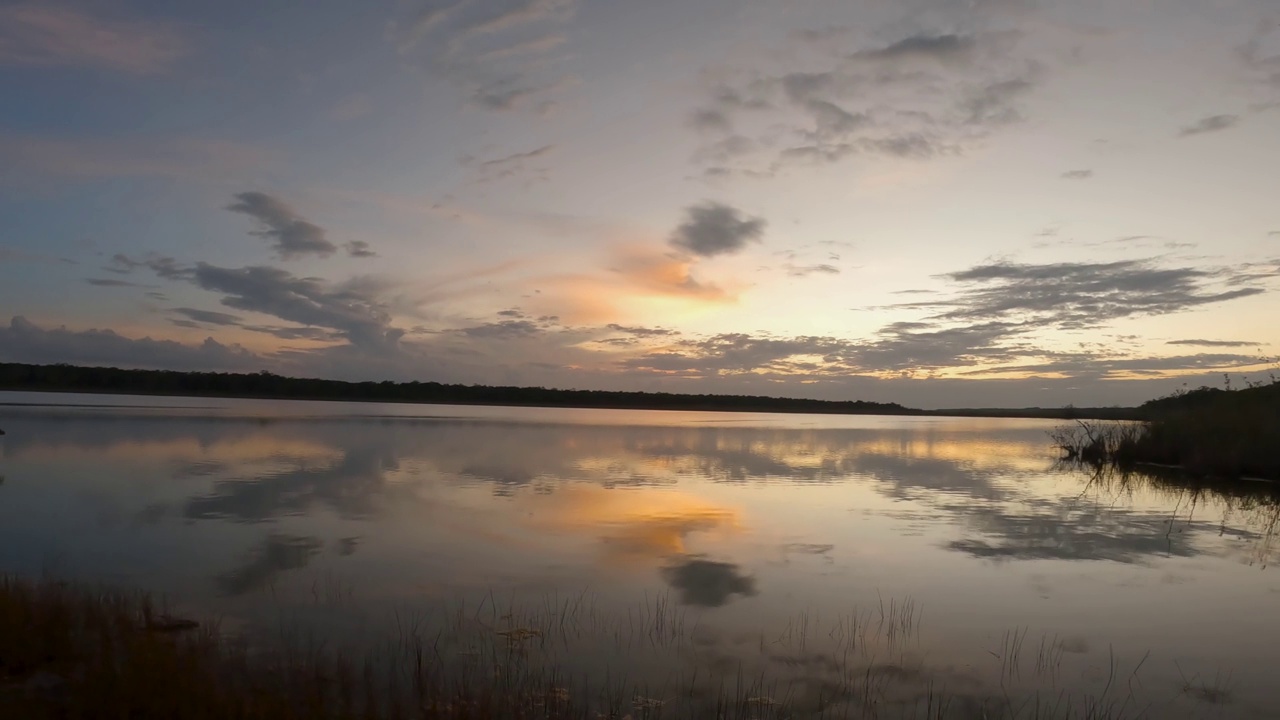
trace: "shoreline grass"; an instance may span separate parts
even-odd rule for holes
[[[755,666],[717,663],[682,610],[663,598],[651,598],[624,618],[604,616],[583,595],[519,608],[498,606],[493,599],[440,614],[449,626],[445,631],[418,618],[396,616],[396,633],[371,652],[345,652],[323,640],[259,637],[253,642],[221,633],[217,623],[197,624],[170,616],[145,594],[113,592],[60,582],[0,576],[0,717],[39,720],[58,718],[279,718],[285,720],[343,720],[473,718],[585,719],[712,718],[719,720],[787,718],[1049,719],[1142,717],[1151,704],[1132,690],[1149,657],[1125,664],[1111,652],[1105,685],[1089,690],[1063,685],[1065,642],[1056,636],[1028,639],[1028,628],[1015,628],[978,659],[986,662],[992,684],[985,691],[928,670],[918,641],[922,609],[913,599],[885,599],[869,610],[850,612],[828,629],[806,611],[793,618],[777,637],[760,635],[759,656],[808,675],[774,676]],[[601,638],[626,657],[656,649],[693,666],[660,666],[647,677],[591,659],[573,666],[556,649],[579,653]],[[1221,703],[1231,688],[1214,686],[1204,698],[1194,673],[1183,695],[1199,703]]]

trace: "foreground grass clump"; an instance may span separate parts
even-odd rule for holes
[[[551,688],[525,688],[505,695],[462,687],[451,688],[435,685],[419,653],[416,684],[398,688],[377,679],[371,663],[353,663],[336,654],[319,651],[255,651],[219,635],[215,628],[160,614],[147,596],[90,590],[58,582],[22,580],[0,576],[0,718],[127,718],[134,720],[185,718],[315,720],[385,718],[468,718],[569,717],[567,706],[557,713],[555,704],[564,694]],[[416,699],[411,713],[405,701]]]
[[[1280,479],[1280,382],[1274,379],[1268,383],[1237,389],[1202,388],[1151,401],[1140,407],[1146,421],[1139,423],[1081,423],[1052,432],[1053,440],[1067,458],[1094,465],[1112,463],[1123,467],[1141,463],[1177,466],[1196,474],[1230,478],[1249,477]]]
[[[298,705],[281,689],[256,681],[245,670],[243,655],[221,645],[212,629],[160,615],[145,596],[87,591],[61,583],[0,578],[0,716],[19,718],[77,718],[100,717],[156,718],[301,718]]]

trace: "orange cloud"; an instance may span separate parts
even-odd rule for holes
[[[573,323],[594,323],[613,322],[645,317],[659,312],[665,316],[737,302],[738,287],[705,282],[693,277],[694,260],[638,244],[615,247],[609,264],[603,272],[556,275],[537,279],[532,283],[539,295],[529,304],[536,312],[559,316],[563,321]]]

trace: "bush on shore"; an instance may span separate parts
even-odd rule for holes
[[[1273,378],[1271,382],[1235,389],[1202,388],[1147,402],[1141,409],[1146,419],[1139,423],[1111,423],[1081,422],[1054,431],[1051,436],[1066,458],[1094,465],[1109,463],[1125,466],[1141,463],[1176,466],[1196,474],[1231,478],[1248,477],[1280,479],[1280,381]]]

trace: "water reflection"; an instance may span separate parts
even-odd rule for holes
[[[505,418],[373,419],[336,416],[279,420],[0,408],[6,434],[0,449],[0,570],[40,573],[55,559],[60,572],[146,586],[217,612],[253,619],[268,603],[306,604],[318,576],[337,576],[357,589],[368,617],[392,617],[398,605],[438,597],[483,598],[496,591],[533,596],[592,588],[607,602],[624,603],[662,593],[700,617],[692,648],[699,663],[736,668],[748,657],[817,699],[831,696],[855,669],[870,683],[894,685],[905,703],[944,681],[954,694],[985,699],[999,690],[999,664],[983,665],[1012,627],[1039,626],[1085,674],[1107,667],[1109,648],[1135,661],[1148,651],[1210,675],[1218,666],[1238,668],[1240,708],[1267,707],[1262,676],[1280,657],[1267,637],[1280,629],[1272,611],[1280,582],[1262,570],[1274,559],[1280,497],[1265,486],[1200,487],[1176,475],[1095,475],[1056,465],[1044,434],[1051,422],[896,419],[868,420],[845,427],[802,427],[684,424],[545,424],[530,410]],[[823,644],[802,625],[868,628],[869,615],[847,620],[851,607],[877,608],[878,650],[852,666],[840,642]],[[934,639],[908,641],[880,606],[894,597],[914,596],[928,608]],[[1159,676],[1173,688],[1178,676],[1170,660]]]
[[[314,557],[320,553],[324,543],[313,537],[299,536],[271,533],[260,545],[253,548],[243,564],[217,577],[217,585],[224,594],[235,596],[261,589],[269,585],[281,573],[306,567]]]
[[[732,563],[719,562],[693,557],[662,569],[662,574],[671,587],[679,591],[682,603],[707,607],[717,607],[727,604],[735,595],[751,596],[756,594],[756,584],[754,578],[742,574],[738,566]]]

